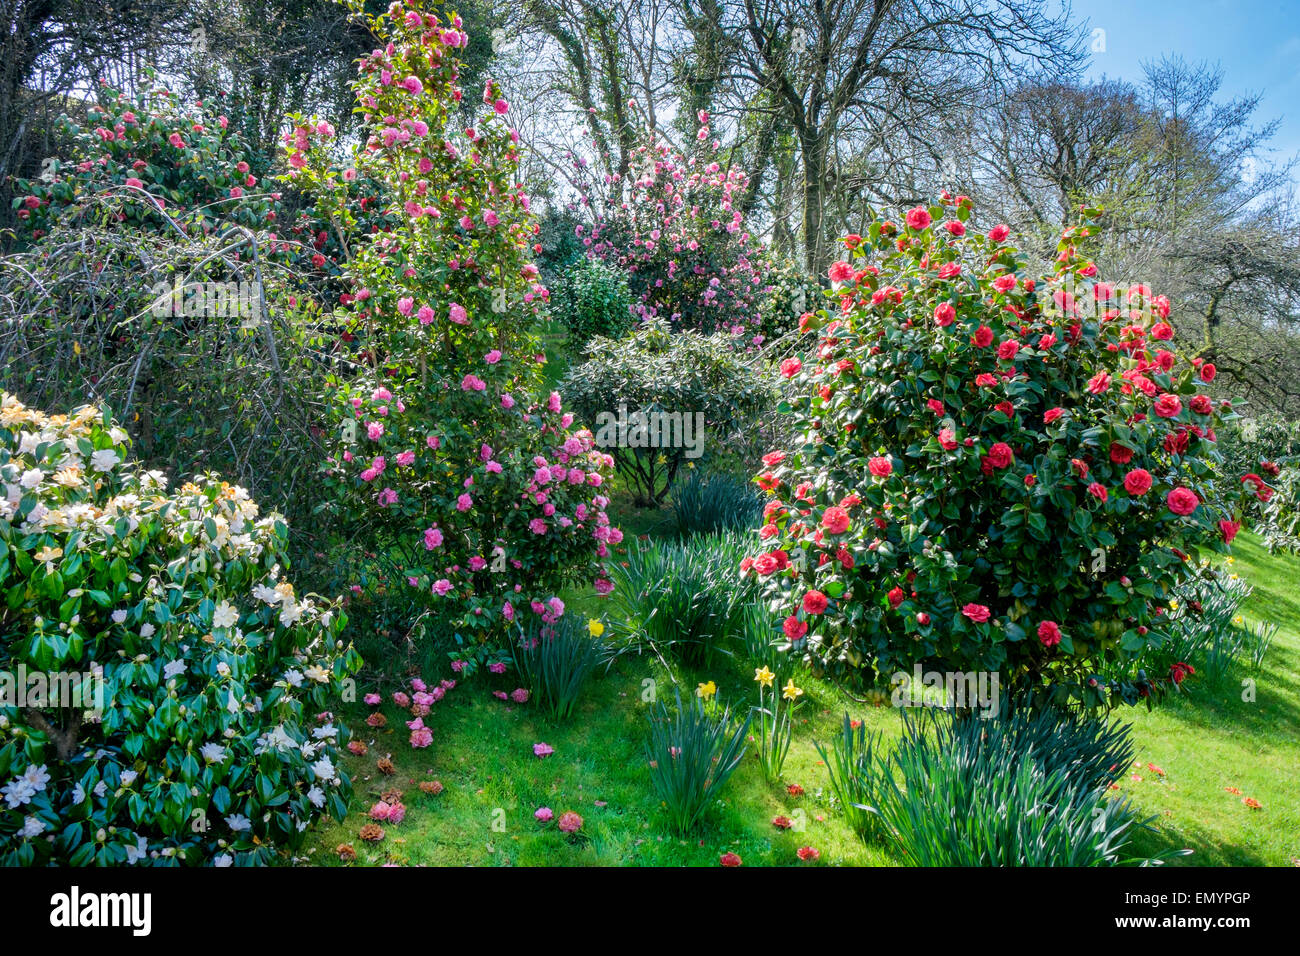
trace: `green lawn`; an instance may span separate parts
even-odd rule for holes
[[[513,689],[514,683],[465,681],[438,704],[428,722],[434,730],[434,745],[419,752],[407,747],[403,713],[386,704],[389,727],[378,732],[364,725],[365,707],[345,715],[370,753],[347,761],[355,786],[354,812],[342,823],[320,827],[305,850],[313,863],[339,863],[335,847],[350,842],[360,863],[471,865],[716,865],[720,854],[734,850],[747,865],[894,865],[887,847],[863,845],[830,807],[826,774],[812,741],[829,742],[845,712],[892,736],[900,720],[894,708],[856,702],[828,684],[805,677],[797,681],[806,690],[782,783],[768,784],[751,752],[691,841],[670,838],[651,788],[643,750],[648,704],[643,701],[644,681],[653,680],[659,693],[672,694],[668,675],[650,657],[631,657],[591,682],[574,718],[556,726],[528,707],[499,701],[490,691]],[[1137,709],[1121,715],[1133,722],[1138,765],[1121,784],[1146,814],[1156,816],[1156,832],[1142,834],[1137,847],[1146,853],[1187,847],[1195,851],[1175,864],[1290,865],[1300,856],[1300,734],[1300,560],[1270,556],[1243,534],[1233,568],[1256,585],[1246,616],[1277,621],[1282,627],[1259,673],[1255,702],[1242,701],[1241,674],[1215,687],[1191,680],[1188,693],[1153,713]],[[747,705],[754,700],[752,670],[730,661],[706,673],[678,673],[685,695],[704,679],[716,680],[723,700]],[[402,790],[409,815],[377,844],[358,839],[366,808],[392,787]],[[585,821],[580,835],[568,837],[533,820],[539,806],[576,811]],[[817,864],[799,864],[796,849],[812,845],[822,854]],[[376,759],[390,753],[397,772],[388,777],[376,769]],[[436,779],[445,787],[438,796],[423,794],[417,784]],[[548,742],[556,752],[545,759],[533,755],[533,743]],[[576,600],[574,613],[595,612],[594,598]],[[770,822],[779,814],[792,819],[795,828],[781,831]],[[791,796],[785,785],[798,784],[805,793]],[[1261,810],[1245,806],[1245,797],[1260,801]]]

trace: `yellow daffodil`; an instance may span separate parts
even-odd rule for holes
[[[589,619],[587,623],[587,628],[591,637],[600,637],[604,632],[605,628],[604,623],[597,619]]]
[[[716,684],[712,681],[700,683],[697,687],[697,696],[704,700],[708,700],[716,694],[717,690]]]
[[[755,675],[754,679],[764,687],[772,687],[776,675],[769,669],[764,666],[755,670]]]
[[[798,688],[794,683],[792,677],[783,689],[782,694],[784,698],[790,701],[795,701],[804,693],[802,689]]]

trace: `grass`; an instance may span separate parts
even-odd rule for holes
[[[313,863],[338,864],[337,845],[352,843],[360,864],[497,865],[715,865],[730,850],[752,865],[899,865],[885,844],[863,844],[832,805],[827,774],[813,741],[831,742],[845,711],[891,741],[900,733],[895,709],[858,703],[828,684],[803,674],[795,679],[805,692],[781,782],[766,782],[752,747],[691,839],[673,839],[650,785],[644,753],[649,705],[642,697],[650,680],[658,693],[672,695],[668,676],[651,657],[632,657],[596,673],[569,722],[552,723],[532,708],[499,701],[490,691],[515,685],[469,680],[449,693],[427,721],[434,730],[434,745],[423,751],[409,749],[400,711],[386,705],[389,728],[379,732],[364,726],[365,707],[343,715],[370,747],[368,756],[346,758],[355,786],[354,812],[344,822],[317,827],[304,851]],[[1172,865],[1293,865],[1300,852],[1300,591],[1300,559],[1266,554],[1255,538],[1239,536],[1233,568],[1256,586],[1245,612],[1248,622],[1265,618],[1281,626],[1257,679],[1255,701],[1242,701],[1244,671],[1211,686],[1192,678],[1188,692],[1151,713],[1136,709],[1120,715],[1133,723],[1137,764],[1121,785],[1145,815],[1157,815],[1157,831],[1139,835],[1134,849],[1148,853],[1187,847],[1194,851]],[[751,671],[729,660],[707,672],[679,671],[684,697],[700,681],[713,679],[732,708],[757,700]],[[366,808],[394,785],[405,793],[407,818],[376,845],[357,839]],[[580,835],[568,836],[533,820],[540,806],[575,811],[585,820]],[[595,597],[577,594],[569,604],[575,614],[600,613]],[[812,845],[822,854],[816,864],[798,864],[796,849]],[[397,774],[385,777],[376,768],[376,759],[391,752]],[[445,788],[437,797],[420,793],[418,782],[436,778]],[[531,748],[536,741],[551,744],[554,755],[538,759]],[[770,822],[779,814],[792,819],[795,828],[781,831]],[[1263,806],[1254,811],[1241,802],[1250,796]],[[790,795],[787,784],[803,786],[803,796]]]

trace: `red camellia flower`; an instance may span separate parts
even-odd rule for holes
[[[772,553],[767,553],[761,555],[754,559],[752,567],[758,574],[766,576],[773,573],[779,569],[780,565],[777,558]]]
[[[1104,503],[1108,500],[1108,491],[1104,486],[1097,482],[1091,482],[1087,488],[1087,492]]]
[[[743,864],[740,856],[733,852],[727,852],[720,856],[719,862],[722,867],[731,868],[739,867]]]
[[[828,605],[828,598],[823,592],[816,590],[810,590],[804,596],[802,605],[805,612],[811,614],[820,614],[824,613]]]
[[[1195,669],[1191,665],[1184,662],[1178,662],[1171,665],[1170,672],[1170,678],[1175,685],[1180,685],[1187,677],[1196,674]]]
[[[1040,623],[1037,630],[1037,634],[1041,642],[1045,646],[1050,647],[1055,646],[1060,644],[1062,635],[1059,627],[1054,621],[1046,620]]]
[[[1008,237],[1009,233],[1009,227],[1004,224],[998,224],[988,231],[988,238],[994,242],[1000,243]]]
[[[1017,280],[1015,276],[1010,274],[1005,274],[994,279],[992,284],[995,290],[1001,293],[1006,293],[1015,289],[1017,285]]]
[[[944,406],[942,402],[937,399],[927,399],[927,406],[935,415],[943,414],[944,410]]]
[[[950,303],[942,303],[934,309],[934,317],[937,324],[942,327],[948,326],[954,321],[956,314],[955,308]]]
[[[998,442],[991,446],[987,455],[987,459],[994,468],[1000,469],[1008,467],[1013,461],[1013,453],[1010,447],[1006,443]]]
[[[1192,410],[1196,413],[1202,415],[1207,415],[1211,413],[1212,409],[1212,403],[1208,395],[1202,394],[1198,394],[1193,396],[1189,403]]]
[[[1164,341],[1172,339],[1174,334],[1172,327],[1168,323],[1160,322],[1155,325],[1150,332],[1153,339]]]
[[[1126,490],[1131,496],[1140,496],[1145,494],[1150,488],[1152,484],[1152,476],[1147,470],[1139,468],[1131,471],[1126,475],[1123,483]]]
[[[1049,424],[1061,418],[1065,410],[1059,407],[1055,407],[1044,412],[1044,423]]]
[[[1117,442],[1112,442],[1110,446],[1110,458],[1113,463],[1120,464],[1128,464],[1132,459],[1134,454],[1134,450]]]
[[[998,355],[1001,360],[1009,361],[1015,358],[1021,346],[1019,342],[1014,339],[1008,339],[999,344]]]
[[[770,467],[779,464],[786,456],[784,452],[776,451],[767,454],[763,456],[762,460],[764,464]]]
[[[808,627],[806,623],[798,619],[795,615],[791,615],[784,620],[783,625],[783,631],[788,639],[792,641],[796,641],[800,639],[807,633]]]
[[[1105,372],[1100,372],[1090,378],[1086,386],[1086,391],[1092,394],[1100,394],[1108,389],[1110,384],[1111,379],[1109,374]]]
[[[981,325],[974,334],[971,341],[976,346],[980,348],[988,347],[992,343],[994,336],[992,329],[987,326]]]
[[[968,603],[962,609],[962,614],[971,620],[980,623],[988,621],[991,615],[989,608],[985,606],[973,603]]]
[[[788,358],[781,362],[780,367],[781,374],[787,378],[791,378],[801,370],[802,366],[801,360],[797,358]]]
[[[958,447],[958,442],[956,441],[955,434],[952,429],[944,428],[938,434],[938,440],[942,448],[946,450],[953,450]]]
[[[1222,519],[1218,523],[1224,543],[1230,545],[1239,531],[1241,526],[1240,522],[1226,519]]]
[[[957,220],[951,220],[943,223],[943,227],[952,236],[958,238],[963,236],[966,232],[966,228],[964,224]]]
[[[1166,495],[1166,503],[1170,511],[1176,514],[1184,516],[1192,514],[1201,502],[1192,490],[1182,487],[1175,487]]]
[[[1203,382],[1209,383],[1213,381],[1217,373],[1216,366],[1211,363],[1204,363],[1200,368],[1199,375]]]
[[[1182,411],[1182,404],[1178,397],[1169,393],[1163,393],[1155,402],[1153,406],[1155,413],[1161,417],[1170,418],[1177,416]]]
[[[843,508],[836,506],[829,506],[823,514],[821,522],[823,528],[830,534],[843,534],[850,526],[850,516]]]
[[[820,853],[816,848],[809,846],[805,846],[798,849],[796,853],[799,859],[806,862],[811,860],[815,860],[820,857]]]
[[[869,460],[869,470],[871,474],[877,477],[888,477],[892,472],[892,462],[887,457],[874,457]]]
[[[928,227],[932,223],[932,218],[929,212],[923,207],[915,207],[906,213],[906,221],[908,226],[913,229],[919,231]]]
[[[895,608],[899,607],[905,598],[905,593],[901,588],[896,586],[888,592],[887,597],[891,607]]]
[[[931,620],[931,618],[929,614],[925,612],[917,612],[916,619],[917,623],[922,626],[928,626]]]

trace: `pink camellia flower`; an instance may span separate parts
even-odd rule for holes
[[[368,812],[369,817],[373,820],[379,822],[383,822],[388,820],[390,809],[390,805],[382,800],[375,803]]]
[[[445,596],[451,589],[451,582],[445,578],[440,578],[433,583],[431,587],[432,591],[440,596]]]
[[[571,811],[567,811],[560,816],[557,826],[560,831],[566,833],[573,833],[578,831],[583,825],[583,819],[575,812]]]
[[[1060,644],[1062,635],[1059,627],[1055,622],[1048,620],[1041,622],[1037,630],[1038,637],[1043,645],[1048,647],[1055,646]]]
[[[470,510],[473,504],[473,500],[469,494],[463,493],[457,497],[457,510],[463,512]]]
[[[467,391],[483,391],[486,387],[486,382],[480,378],[472,374],[466,374],[462,381],[462,390]]]
[[[837,283],[850,281],[854,276],[854,270],[851,263],[841,260],[833,263],[828,270],[828,276],[831,281]]]
[[[908,211],[905,218],[908,226],[913,229],[919,231],[928,227],[932,223],[932,218],[929,212],[924,208],[918,206]]]
[[[516,688],[510,695],[511,700],[518,704],[525,704],[529,699],[530,695],[528,690],[524,688]]]
[[[417,312],[417,317],[420,323],[427,326],[433,322],[435,314],[432,308],[427,305],[422,305]]]
[[[888,477],[892,472],[892,463],[890,459],[885,457],[874,457],[869,460],[869,470],[871,474],[877,477]]]
[[[543,823],[550,822],[554,816],[553,811],[548,807],[543,806],[538,808],[535,812],[534,815],[537,820]]]
[[[409,707],[411,703],[410,697],[405,692],[396,692],[392,695],[394,704],[400,708],[404,709]]]
[[[549,744],[542,742],[533,744],[533,753],[539,758],[544,758],[553,754],[555,750]]]
[[[365,704],[372,706],[376,706],[382,704],[382,698],[380,694],[371,692],[365,695],[363,699]]]
[[[449,316],[451,321],[457,324],[468,324],[469,321],[466,309],[458,303],[454,302],[449,306]]]
[[[484,360],[487,364],[492,365],[497,363],[502,359],[502,354],[499,350],[493,349],[484,355]]]
[[[991,615],[989,608],[985,606],[972,603],[968,603],[962,609],[962,614],[971,620],[980,623],[988,621]]]
[[[1192,514],[1200,504],[1200,499],[1192,490],[1184,487],[1175,487],[1166,495],[1166,503],[1170,511],[1177,515],[1186,516]]]
[[[423,726],[417,729],[412,729],[409,738],[409,743],[412,748],[419,749],[426,748],[431,745],[433,739],[432,732],[429,728]]]
[[[387,822],[394,824],[400,824],[404,819],[406,812],[404,805],[399,802],[390,805],[388,811]]]
[[[423,90],[423,86],[418,77],[412,75],[407,77],[401,82],[401,86],[413,95],[419,95]]]

